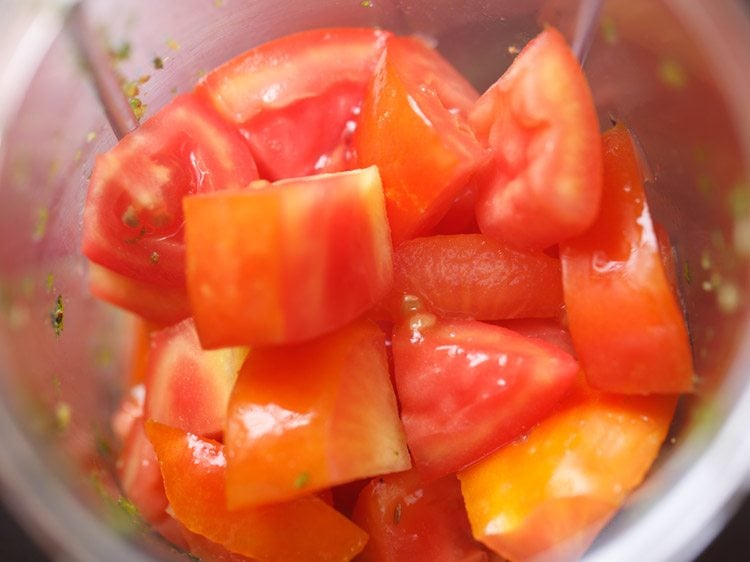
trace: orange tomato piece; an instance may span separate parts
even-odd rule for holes
[[[201,343],[205,348],[291,343],[307,340],[339,328],[352,321],[372,306],[389,290],[392,279],[392,253],[382,188],[377,168],[366,169],[251,185],[249,189],[188,197],[184,199],[188,290]]]
[[[666,436],[677,400],[676,396],[654,396],[644,397],[604,394],[579,389],[576,395],[568,399],[565,406],[530,431],[526,437],[508,445],[482,461],[458,474],[474,536],[502,556],[514,562],[524,561],[549,551],[552,559],[575,560],[586,550],[600,530],[622,505],[629,493],[639,485],[655,459]]]
[[[230,551],[264,562],[288,562],[349,561],[360,551],[368,539],[366,533],[321,500],[313,496],[306,496],[287,503],[259,508],[228,510],[225,501],[226,462],[222,444],[149,420],[146,424],[146,432],[156,451],[164,481],[166,495],[175,518],[189,530],[225,547]]]
[[[562,265],[564,294],[571,336],[589,383],[594,387],[605,391],[638,394],[687,392],[693,389],[693,363],[686,325],[664,265],[650,215],[636,155],[630,135],[625,127],[618,126],[604,134],[604,191],[600,214],[593,226],[584,234],[561,245],[560,252]]]
[[[301,345],[252,350],[242,368],[230,400],[225,438],[227,462],[227,501],[231,508],[280,502],[342,483],[379,474],[409,469],[411,464],[390,378],[385,347],[385,336],[378,326],[368,321],[359,321],[331,334]]]
[[[469,128],[466,115],[478,95],[465,79],[443,58],[419,39],[391,37],[388,41],[373,81],[364,102],[354,142],[361,165],[377,165],[380,169],[394,244],[424,233],[437,224],[450,208],[454,200],[467,186],[475,171],[486,161],[487,155]]]

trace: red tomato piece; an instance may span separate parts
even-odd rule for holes
[[[481,234],[455,234],[412,239],[401,244],[394,253],[394,280],[393,299],[399,306],[403,295],[419,296],[428,309],[444,316],[459,316],[485,320],[533,317],[558,317],[562,314],[563,300],[560,261],[541,252],[519,250]]]
[[[446,213],[430,234],[458,234],[479,233],[479,228],[476,222],[476,218],[475,209],[478,196],[478,187],[473,179],[454,199],[450,207]]]
[[[195,557],[201,562],[255,562],[255,560],[239,554],[230,551],[225,547],[187,529],[181,525],[181,531],[184,537],[188,547],[187,549],[191,556]]]
[[[582,236],[561,245],[564,292],[570,330],[580,362],[592,387],[611,392],[643,394],[684,392],[693,390],[693,366],[688,336],[684,320],[663,265],[648,206],[632,141],[626,128],[618,126],[604,134],[604,192],[601,211],[594,225]]]
[[[559,321],[550,319],[543,319],[528,318],[522,319],[505,320],[498,324],[501,326],[519,333],[526,337],[531,338],[540,339],[558,347],[575,357],[575,351],[570,333]]]
[[[639,485],[655,459],[667,433],[677,400],[675,396],[640,397],[597,393],[579,387],[560,409],[531,430],[527,436],[504,447],[485,459],[458,474],[474,536],[502,556],[515,562],[535,559],[545,553],[549,560],[576,560],[582,555],[608,520],[616,513],[631,491]]]
[[[207,348],[246,344],[255,345],[300,342],[337,329],[354,320],[384,296],[392,281],[392,253],[381,184],[376,167],[366,169],[258,185],[248,190],[187,197],[185,201],[186,239],[188,258],[188,289],[201,342]]]
[[[449,209],[453,201],[468,184],[476,170],[486,161],[487,155],[468,127],[466,113],[479,95],[448,62],[419,39],[391,37],[388,42],[363,105],[360,123],[353,139],[361,165],[378,165],[381,174],[394,244],[424,233],[436,225]]]
[[[180,95],[154,116],[124,138],[111,151],[98,156],[90,182],[84,213],[82,250],[84,254],[93,262],[141,285],[171,289],[167,292],[173,299],[172,290],[184,290],[185,274],[182,198],[189,194],[244,187],[258,175],[250,152],[239,133],[221,119],[212,109],[192,95]],[[132,305],[138,312],[140,293],[130,295],[119,286],[117,291],[111,288],[114,281],[110,280],[110,292],[119,295],[120,305]]]
[[[229,400],[238,372],[247,354],[247,348],[225,348],[214,350],[205,350],[201,347],[192,317],[177,324],[154,333],[151,339],[151,347],[146,369],[146,380],[145,417],[201,436],[219,436],[224,430]]]
[[[452,473],[478,460],[523,433],[550,413],[571,387],[578,371],[578,364],[568,353],[541,340],[532,340],[505,328],[470,320],[440,321],[430,314],[421,313],[413,316],[396,330],[393,340],[396,385],[408,444],[416,467],[425,477],[436,478]]]
[[[407,470],[411,463],[389,373],[383,332],[371,321],[359,321],[333,333],[300,345],[252,350],[243,366],[231,397],[225,438],[227,462],[227,501],[230,508],[276,503],[339,484],[379,474]]]
[[[118,273],[94,263],[88,263],[88,281],[91,294],[102,300],[136,314],[148,322],[158,326],[165,326],[170,325],[190,316],[190,305],[184,284],[178,287],[160,287],[149,282],[139,281],[132,278]]]
[[[251,147],[262,177],[271,180],[304,176],[323,171],[332,172],[354,168],[356,161],[351,146],[351,140],[366,89],[389,33],[372,29],[342,29],[311,30],[283,37],[256,47],[224,64],[205,76],[196,89],[197,94],[208,98],[227,120],[236,124]]]
[[[433,562],[486,562],[489,558],[483,547],[473,539],[458,480],[452,475],[427,483],[414,470],[373,479],[361,492],[354,510],[353,520],[369,534],[370,539],[358,559],[362,562],[395,562],[423,560]]]
[[[228,510],[225,504],[226,461],[222,444],[149,420],[146,425],[146,431],[158,457],[170,506],[175,518],[189,530],[225,547],[230,551],[265,562],[287,562],[348,561],[360,552],[367,540],[367,535],[360,529],[321,500],[313,496],[307,496],[286,503],[260,508]]]
[[[527,45],[500,79],[485,92],[470,113],[469,120],[477,136],[495,152],[493,161],[480,176],[480,194],[477,206],[477,219],[482,232],[521,247],[545,248],[583,232],[595,219],[601,195],[601,151],[598,120],[590,91],[581,67],[561,34],[549,26]]]

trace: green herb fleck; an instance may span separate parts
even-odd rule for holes
[[[402,513],[402,504],[398,503],[395,508],[394,510],[393,517],[393,521],[394,525],[398,525],[401,519]]]
[[[51,315],[51,324],[55,333],[55,335],[59,337],[61,335],[64,328],[64,305],[62,295],[58,295],[55,302],[55,307]]]
[[[147,107],[139,98],[135,97],[131,97],[128,101],[133,112],[135,118],[139,121],[143,118]]]
[[[166,39],[166,44],[169,49],[173,51],[177,51],[181,48],[179,43],[175,40],[171,38]]]
[[[374,4],[372,0],[363,0],[360,2],[360,6],[366,8],[371,8],[375,5]]]
[[[86,136],[86,142],[89,143],[96,139],[97,135],[98,134],[94,131],[89,131]]]
[[[309,472],[305,471],[298,474],[294,482],[294,487],[298,489],[302,489],[309,483],[310,477]]]
[[[126,498],[121,496],[117,501],[118,506],[130,517],[140,517],[139,511],[133,502]]]
[[[692,278],[693,280],[691,269],[688,261],[683,262],[683,276],[685,281],[688,285],[692,283]]]
[[[160,57],[156,56],[158,57],[154,57],[152,61],[153,65],[153,66],[156,70],[160,70],[164,68],[164,60]]]
[[[612,45],[616,44],[619,38],[617,28],[614,19],[611,17],[606,17],[602,19],[601,26],[601,32],[604,40],[606,44]]]
[[[52,293],[54,289],[54,285],[55,281],[54,274],[50,272],[50,273],[47,274],[45,285],[47,293],[50,294]]]
[[[729,192],[728,201],[731,213],[736,218],[740,218],[750,214],[750,185],[744,182],[740,182]]]
[[[101,458],[111,458],[113,450],[111,445],[108,439],[99,431],[95,431],[94,438],[94,443],[95,449]]]
[[[72,411],[70,405],[66,402],[61,401],[56,406],[54,411],[55,425],[58,431],[63,432],[67,431],[71,423],[72,417]]]
[[[110,49],[110,56],[116,61],[124,61],[128,59],[131,55],[132,51],[132,45],[128,42],[123,42],[119,47]]]
[[[676,90],[680,90],[684,88],[687,82],[687,74],[681,63],[674,59],[670,58],[662,59],[659,69],[659,76],[662,82],[667,86]]]
[[[35,225],[34,230],[32,235],[32,239],[37,242],[43,239],[47,231],[47,227],[49,219],[49,210],[45,207],[41,207],[37,212],[37,216]]]

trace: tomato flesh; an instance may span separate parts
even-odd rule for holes
[[[540,340],[532,340],[505,328],[470,320],[438,320],[433,315],[422,313],[413,316],[396,330],[393,340],[396,385],[401,407],[401,414],[415,467],[427,478],[437,478],[454,472],[478,460],[523,433],[546,416],[571,388],[578,370],[578,363],[566,352]]]
[[[259,508],[228,510],[223,500],[225,493],[226,461],[222,444],[149,420],[146,425],[146,432],[156,451],[164,481],[166,495],[175,518],[189,530],[225,547],[232,552],[267,562],[287,562],[344,561],[351,560],[364,546],[368,535],[321,500],[313,496],[307,496],[285,503]]]
[[[476,170],[486,161],[486,154],[468,127],[466,112],[478,96],[471,86],[436,52],[416,38],[389,38],[364,103],[354,141],[361,165],[378,165],[382,179],[394,245],[417,235],[423,234],[436,225],[449,209],[456,196],[465,189]]]
[[[560,246],[564,293],[571,336],[589,382],[592,386],[606,391],[637,394],[690,392],[693,388],[693,364],[687,331],[682,314],[665,269],[649,212],[635,151],[627,128],[618,126],[604,134],[604,192],[601,212],[594,225],[583,235]]]
[[[227,474],[227,501],[230,508],[279,502],[343,483],[379,474],[407,470],[411,464],[388,369],[384,333],[370,321],[360,321],[331,334],[301,345],[253,350],[244,364],[230,401],[226,436]]]
[[[188,287],[196,324],[202,345],[208,348],[236,345],[256,345],[300,342],[336,329],[355,319],[378,301],[389,288],[392,281],[392,253],[381,185],[377,170],[373,168],[251,186],[248,190],[189,197],[185,199]],[[212,232],[222,232],[218,240],[205,235]]]
[[[552,28],[547,28],[523,48],[504,75],[483,94],[470,113],[469,120],[478,138],[493,150],[493,162],[479,175],[480,193],[476,210],[478,223],[482,232],[521,247],[543,249],[583,232],[595,220],[601,195],[601,152],[598,122],[591,94],[580,66],[561,34]]]

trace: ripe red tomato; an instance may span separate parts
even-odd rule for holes
[[[486,154],[468,127],[466,113],[479,95],[460,74],[435,51],[418,39],[393,37],[388,40],[385,54],[381,59],[364,103],[354,140],[361,165],[378,165],[382,179],[394,245],[414,236],[426,233],[442,219],[457,196],[466,188],[475,172],[486,160]]]
[[[564,292],[570,331],[582,366],[591,385],[605,391],[637,394],[686,392],[693,390],[693,372],[692,357],[685,322],[666,272],[649,212],[637,158],[628,130],[620,125],[604,134],[604,188],[601,211],[594,225],[584,234],[561,245]]]
[[[354,509],[353,520],[369,534],[369,541],[358,559],[362,562],[395,562],[423,560],[433,562],[487,562],[488,555],[482,546],[473,539],[458,480],[452,475],[426,483],[415,470],[374,478],[361,492]]]
[[[288,502],[265,507],[228,510],[224,501],[225,493],[226,461],[222,445],[149,420],[146,424],[146,432],[155,449],[160,464],[169,505],[176,519],[189,530],[244,556],[271,562],[309,562],[352,559],[364,546],[368,537],[363,531],[324,502],[314,496],[307,496]]]
[[[578,364],[568,353],[541,340],[533,340],[505,328],[470,320],[445,321],[421,312],[396,329],[393,339],[396,387],[401,407],[401,414],[415,467],[427,478],[437,478],[454,472],[475,462],[509,441],[520,436],[549,413],[571,388],[578,371]]]
[[[231,188],[243,188],[258,175],[253,158],[239,133],[193,95],[180,95],[157,114],[124,138],[111,150],[97,157],[84,210],[82,251],[91,261],[117,274],[107,277],[102,269],[93,280],[94,289],[104,297],[156,321],[184,317],[185,270],[182,199],[185,195]],[[159,304],[157,295],[161,288],[168,299]],[[149,305],[156,305],[152,314]]]
[[[353,480],[409,469],[411,463],[388,369],[384,333],[371,321],[359,321],[331,334],[301,345],[252,350],[243,366],[230,400],[225,438],[227,461],[227,501],[230,508],[276,503]]]
[[[591,94],[581,67],[560,32],[548,27],[524,48],[504,75],[483,94],[470,113],[469,120],[478,138],[494,151],[493,163],[479,176],[480,194],[477,206],[477,219],[482,232],[521,247],[545,248],[583,232],[593,221],[598,210],[601,190],[601,150],[598,122]]]
[[[305,176],[320,172],[336,172],[356,167],[351,140],[366,89],[389,34],[375,29],[341,29],[312,30],[283,37],[256,47],[222,65],[205,76],[196,88],[197,94],[208,99],[227,120],[237,125],[251,148],[262,177],[274,181],[279,179]]]
[[[300,342],[334,330],[354,320],[384,296],[392,282],[392,253],[382,189],[376,167],[367,169],[252,185],[250,189],[186,197],[185,203],[188,287],[198,333],[204,347],[211,348],[234,345],[258,345]],[[218,238],[205,234],[221,232]]]
[[[520,250],[481,234],[455,234],[412,239],[401,244],[394,253],[394,286],[391,299],[393,307],[400,307],[402,295],[418,296],[429,310],[445,316],[458,316],[486,320],[535,317],[560,317],[563,307],[563,300],[560,261],[541,252]]]

